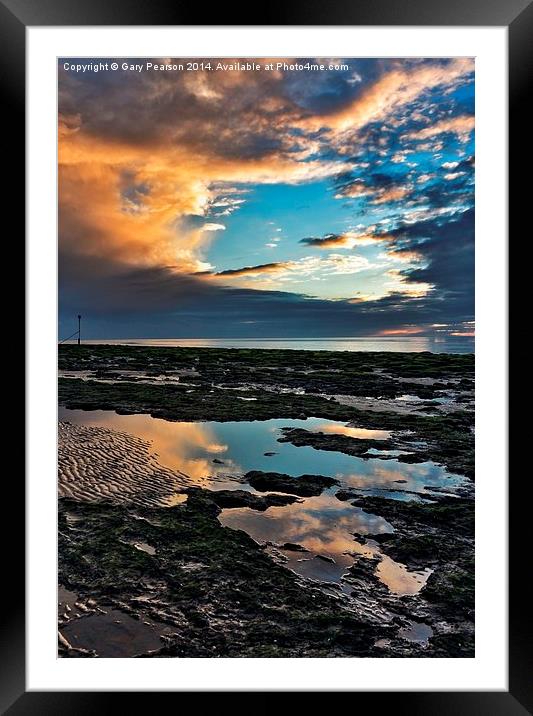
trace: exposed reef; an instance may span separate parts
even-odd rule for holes
[[[474,655],[474,356],[467,355],[173,348],[62,345],[59,349],[59,401],[62,406],[87,410],[108,410],[123,414],[143,413],[170,421],[238,421],[322,418],[341,422],[331,432],[286,426],[278,442],[348,455],[366,461],[394,461],[398,478],[383,483],[383,497],[365,493],[364,473],[356,489],[335,474],[287,474],[281,471],[235,470],[228,452],[205,463],[224,476],[223,489],[207,489],[161,463],[148,442],[129,433],[61,421],[59,428],[59,656],[73,658],[106,656],[181,657],[470,657]],[[368,527],[350,528],[334,559],[312,541],[321,523],[314,521],[313,508],[353,525],[351,513],[369,515]],[[224,514],[240,517],[240,512],[268,524],[273,519],[308,519],[302,532],[253,540],[245,530],[222,526]],[[406,463],[435,462],[460,477],[452,496],[419,483],[403,491]],[[388,569],[417,584],[411,591],[393,591],[382,576]],[[278,455],[267,440],[257,455],[272,457],[272,467],[291,471],[278,462],[288,445],[280,445]],[[293,565],[305,565],[311,577],[304,577]],[[301,472],[322,472],[324,467],[301,467]],[[334,575],[331,582],[314,575]]]

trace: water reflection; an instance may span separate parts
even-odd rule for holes
[[[271,508],[262,514],[247,508],[223,510],[219,518],[224,526],[243,530],[259,543],[274,542],[274,553],[281,553],[288,568],[303,576],[326,582],[339,583],[342,577],[358,556],[369,557],[379,555],[380,561],[376,569],[376,576],[395,594],[413,594],[419,591],[431,573],[431,569],[413,572],[382,553],[377,543],[370,539],[364,545],[355,539],[354,533],[361,535],[393,532],[392,526],[382,517],[367,513],[337,499],[330,490],[318,497],[309,498],[304,501],[280,508]],[[287,543],[302,545],[308,552],[282,548]],[[353,587],[345,585],[347,592],[351,592]]]
[[[119,415],[112,411],[85,411],[60,408],[59,419],[91,426],[99,426],[133,434],[151,443],[153,452],[163,466],[185,473],[197,484],[231,489],[240,486],[230,477],[252,470],[275,471],[297,476],[303,474],[321,474],[337,478],[344,487],[363,489],[368,494],[379,494],[384,490],[424,492],[426,487],[452,488],[464,484],[464,478],[448,474],[442,467],[433,463],[403,464],[395,460],[363,459],[338,452],[317,450],[309,446],[296,447],[290,443],[278,443],[282,427],[303,428],[310,431],[336,432],[354,437],[372,437],[355,432],[377,433],[376,438],[387,431],[370,431],[348,427],[342,423],[316,418],[304,420],[274,419],[263,421],[217,422],[172,422],[143,415]]]
[[[140,414],[132,415],[119,415],[112,411],[83,411],[60,408],[59,419],[91,426],[104,427],[122,432],[133,434],[151,443],[151,450],[162,465],[185,474],[198,484],[203,484],[208,476],[222,471],[220,463],[213,463],[213,458],[224,462],[225,472],[238,469],[233,460],[225,455],[228,451],[228,445],[218,436],[210,423],[190,422],[175,423]]]
[[[279,549],[287,560],[287,566],[303,576],[330,582],[338,582],[347,569],[354,561],[353,552],[372,556],[373,550],[355,541],[354,532],[362,534],[390,532],[394,529],[384,518],[370,514],[339,500],[329,490],[320,495],[285,507],[273,508],[261,513],[245,508],[223,510],[219,518],[222,524],[231,528],[243,530],[259,543],[272,542],[279,546],[288,543],[302,545],[308,552]],[[315,555],[328,558],[333,561],[325,561]]]
[[[152,451],[162,465],[186,474],[193,483],[218,489],[252,489],[249,485],[240,483],[238,476],[250,470],[278,471],[296,476],[307,473],[337,477],[341,486],[360,489],[366,494],[384,494],[395,499],[421,499],[409,492],[424,493],[426,486],[451,488],[462,483],[464,479],[450,474],[434,463],[403,464],[394,459],[385,462],[375,458],[366,460],[337,452],[316,450],[277,441],[283,427],[296,427],[357,437],[380,439],[388,436],[387,431],[352,428],[337,422],[314,418],[303,420],[277,419],[247,422],[171,422],[144,415],[119,415],[111,411],[82,411],[60,408],[60,419],[89,426],[100,426],[132,434],[150,442]],[[412,572],[381,553],[379,544],[371,539],[358,541],[355,535],[370,535],[394,531],[385,519],[337,499],[335,487],[319,496],[305,499],[284,507],[271,507],[264,513],[245,508],[223,510],[219,519],[224,526],[245,531],[259,543],[272,543],[268,548],[275,558],[285,560],[286,566],[303,576],[342,585],[342,577],[358,557],[380,557],[374,574],[395,594],[414,594],[423,586],[431,570]],[[285,543],[301,545],[306,551],[282,548]],[[344,583],[345,592],[353,588]]]
[[[410,621],[409,627],[404,627],[399,630],[399,636],[405,639],[422,645],[426,645],[433,634],[433,629],[428,625],[424,623]]]
[[[385,440],[391,437],[391,431],[360,428],[347,426],[339,424],[332,423],[328,421],[320,424],[314,428],[315,432],[344,435],[348,437],[363,439]]]
[[[413,594],[417,593],[425,583],[433,570],[429,568],[412,572],[408,570],[406,566],[395,561],[386,555],[382,555],[382,558],[377,567],[376,572],[376,576],[388,587],[391,592],[402,595]]]
[[[361,534],[392,532],[392,527],[384,518],[365,513],[362,509],[355,508],[348,503],[339,501],[330,490],[319,496],[308,498],[303,501],[282,507],[272,507],[267,512],[258,513],[247,508],[222,510],[221,520],[224,525],[244,529],[258,542],[271,541],[282,544],[287,542],[300,544],[315,554],[336,558],[340,555],[354,549],[354,532]],[[302,553],[296,553],[299,558]]]

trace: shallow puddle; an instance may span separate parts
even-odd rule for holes
[[[239,485],[234,478],[251,470],[274,471],[296,476],[304,474],[321,474],[339,479],[344,487],[359,488],[370,494],[379,494],[384,490],[419,492],[436,487],[451,490],[465,483],[465,479],[451,474],[435,463],[403,464],[394,459],[383,460],[354,457],[340,452],[319,450],[307,446],[297,447],[289,443],[277,442],[285,427],[340,434],[369,439],[382,439],[389,436],[389,432],[350,427],[340,422],[314,418],[304,420],[276,419],[262,421],[198,422],[174,422],[153,418],[145,414],[119,415],[112,411],[93,411],[71,410],[60,407],[59,419],[90,426],[100,426],[132,434],[150,442],[153,453],[161,465],[184,473],[197,485],[228,489],[250,489],[245,485]]]
[[[359,555],[366,557],[381,556],[375,574],[394,594],[413,594],[419,591],[432,571],[411,572],[403,565],[396,563],[389,557],[382,555],[378,544],[370,539],[363,545],[354,535],[380,534],[393,532],[392,526],[383,518],[338,500],[330,489],[318,497],[312,497],[285,507],[273,507],[265,512],[258,512],[248,508],[224,509],[218,518],[224,526],[243,530],[260,544],[273,543],[268,549],[278,561],[281,554],[284,565],[302,576],[320,581],[340,584],[349,594],[353,587],[342,583],[343,576]],[[296,550],[295,546],[302,546],[306,551]],[[290,548],[284,547],[289,542]]]
[[[57,597],[58,601],[58,615],[66,614],[68,616],[81,613],[81,610],[77,609],[75,605],[78,600],[77,594],[67,589],[62,585],[58,585],[58,593]]]
[[[137,620],[118,610],[110,608],[97,608],[79,598],[77,594],[59,584],[58,589],[58,612],[60,619],[60,632],[72,647],[95,651],[99,657],[129,657],[162,647],[160,635],[172,633],[172,629],[166,625],[153,622],[149,619],[145,622]]]
[[[320,421],[318,425],[307,429],[311,429],[315,432],[318,432],[330,434],[336,434],[354,438],[363,439],[385,440],[391,438],[391,431],[352,427],[330,421]]]
[[[429,568],[423,570],[413,571],[408,570],[406,566],[395,561],[386,555],[382,555],[382,558],[376,570],[375,574],[388,588],[393,594],[403,595],[416,594],[423,587],[433,570]]]
[[[354,531],[360,534],[392,532],[392,527],[385,519],[365,512],[337,499],[331,491],[326,491],[322,495],[283,507],[272,507],[265,512],[258,512],[248,508],[224,509],[219,517],[222,524],[231,528],[244,530],[258,543],[273,542],[276,550],[285,556],[287,566],[303,576],[336,583],[355,560],[349,553],[359,552],[371,555],[371,551],[355,542]],[[281,548],[286,543],[303,546],[307,552]],[[328,562],[315,556],[328,557]]]
[[[423,645],[427,644],[429,639],[433,634],[433,629],[428,625],[424,623],[414,622],[410,622],[410,626],[401,628],[399,631],[399,636],[404,639]]]
[[[129,433],[148,441],[159,464],[186,474],[193,484],[216,489],[242,489],[254,491],[241,477],[250,470],[274,471],[291,475],[316,474],[334,477],[340,484],[318,495],[281,507],[271,507],[263,512],[245,508],[223,509],[219,517],[224,526],[243,530],[260,544],[265,544],[272,557],[302,576],[338,585],[350,594],[352,587],[342,580],[343,575],[359,556],[381,558],[375,569],[376,576],[395,594],[413,594],[419,591],[431,573],[429,569],[413,572],[382,554],[378,542],[357,537],[394,531],[385,519],[336,498],[335,494],[340,487],[360,490],[362,495],[383,495],[390,499],[419,500],[433,488],[450,491],[464,483],[464,479],[450,474],[434,463],[406,464],[398,462],[393,451],[387,451],[387,460],[381,460],[376,456],[364,459],[333,451],[318,450],[308,446],[298,447],[278,440],[284,427],[297,428],[357,438],[381,440],[390,437],[389,431],[363,429],[324,419],[310,418],[305,420],[275,419],[260,421],[220,422],[171,422],[144,415],[119,415],[111,411],[85,411],[60,408],[60,419],[89,426],[98,426]],[[187,495],[178,495],[177,501],[185,500]]]
[[[162,644],[159,634],[170,630],[162,625],[148,624],[137,620],[122,612],[110,608],[106,614],[94,614],[74,619],[61,628],[61,632],[72,646],[95,651],[99,657],[130,657],[160,648]]]

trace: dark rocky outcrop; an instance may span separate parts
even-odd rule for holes
[[[310,475],[306,474],[296,477],[291,476],[287,474],[274,472],[251,471],[245,474],[246,481],[255,489],[261,492],[272,491],[282,492],[305,497],[316,496],[321,494],[324,489],[332,486],[338,484],[336,480],[330,477],[319,475]]]

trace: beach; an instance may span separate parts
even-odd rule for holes
[[[91,344],[59,347],[59,655],[63,657],[128,656],[162,658],[185,656],[347,657],[474,656],[474,355],[457,354],[166,347]]]

